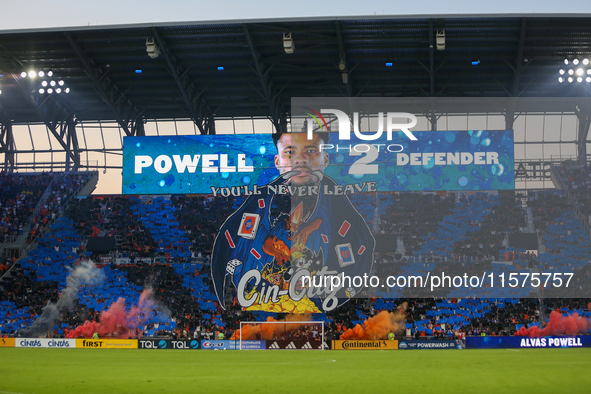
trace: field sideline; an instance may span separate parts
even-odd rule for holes
[[[0,394],[13,393],[33,394],[56,393],[243,393],[363,393],[368,392],[431,393],[546,393],[567,392],[576,393],[591,392],[591,349],[453,350],[343,351],[238,351],[120,350],[0,348]]]

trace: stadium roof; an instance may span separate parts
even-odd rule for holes
[[[267,116],[277,124],[289,114],[291,97],[538,97],[589,96],[591,83],[558,84],[557,77],[564,60],[591,56],[591,15],[538,15],[410,16],[401,17],[381,16],[198,22],[0,31],[0,122],[57,122],[74,113],[78,120],[114,120],[126,126],[140,118],[153,119],[193,118],[204,133],[212,118]],[[39,94],[40,79],[20,78],[20,72],[53,70],[55,81],[63,79],[71,94]],[[160,52],[154,60],[147,55],[146,38],[154,38]],[[284,50],[283,36],[290,33],[295,49],[291,55]],[[436,33],[445,30],[445,50],[436,50]]]

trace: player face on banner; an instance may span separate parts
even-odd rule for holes
[[[238,303],[248,310],[298,313],[330,311],[360,292],[360,287],[345,287],[311,286],[311,278],[315,277],[320,284],[325,276],[368,274],[371,270],[375,241],[364,219],[354,207],[346,195],[334,192],[339,185],[324,173],[329,163],[328,154],[321,150],[321,145],[328,141],[328,134],[314,134],[309,140],[306,133],[284,133],[273,135],[277,151],[274,162],[281,176],[268,184],[258,186],[260,193],[248,197],[236,212],[230,216],[222,226],[215,241],[212,257],[212,275],[216,292],[222,306],[224,306],[224,288],[232,284],[236,290]]]
[[[293,186],[317,184],[320,180],[317,175],[313,175],[313,171],[319,171],[323,173],[329,162],[329,158],[328,153],[320,151],[320,144],[328,142],[323,140],[319,134],[314,134],[312,140],[308,140],[306,134],[302,133],[292,133],[294,134],[283,133],[277,141],[276,145],[277,149],[277,153],[275,157],[275,165],[282,175],[291,171],[298,171],[299,174],[292,176],[289,181]]]

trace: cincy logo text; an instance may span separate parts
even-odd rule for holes
[[[354,135],[360,140],[367,141],[374,141],[380,138],[384,131],[384,112],[378,112],[378,130],[373,134],[361,133],[359,129],[359,112],[354,112],[352,123],[349,116],[343,111],[335,109],[322,109],[318,112],[310,108],[305,107],[305,109],[311,111],[305,113],[315,120],[321,130],[328,131],[328,125],[322,114],[331,114],[337,117],[339,129],[339,140],[351,140],[351,122],[353,126]],[[417,118],[413,114],[397,112],[388,112],[386,115],[386,133],[388,141],[392,140],[392,132],[402,131],[411,141],[417,141],[417,139],[410,130],[417,124]],[[313,139],[313,122],[307,122],[307,137],[309,140]],[[395,122],[395,120],[405,119],[404,123]]]

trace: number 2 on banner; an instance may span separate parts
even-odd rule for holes
[[[363,144],[369,148],[366,152],[360,152],[354,149],[350,149],[349,156],[360,156],[365,153],[365,156],[355,161],[351,166],[348,173],[350,175],[378,174],[378,164],[370,164],[378,158],[379,154],[378,150],[375,146],[367,144]]]

